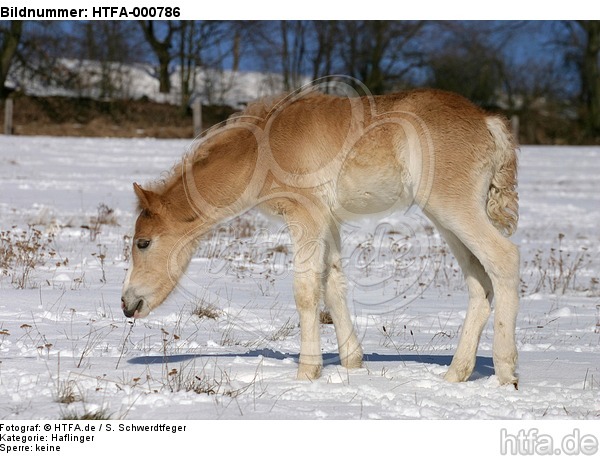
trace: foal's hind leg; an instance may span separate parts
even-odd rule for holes
[[[342,268],[340,253],[340,237],[337,227],[333,227],[332,232],[327,239],[326,270],[326,275],[324,278],[325,294],[324,298],[325,304],[330,312],[335,327],[338,344],[339,354],[342,366],[349,368],[357,368],[362,366],[363,351],[357,338],[348,310],[346,302],[346,280]]]
[[[517,355],[515,336],[516,319],[518,311],[519,261],[519,255],[518,248],[498,231],[491,223],[484,211],[470,210],[465,207],[462,214],[455,213],[452,220],[445,221],[444,226],[453,232],[478,260],[491,280],[495,298],[493,354],[495,373],[501,384],[510,384],[517,385],[517,378],[515,374]]]
[[[477,349],[482,331],[491,313],[490,303],[493,296],[492,283],[480,262],[453,233],[436,223],[438,229],[449,245],[463,272],[469,293],[469,303],[458,346],[449,369],[445,376],[446,380],[454,382],[466,381],[470,376],[475,366]]]

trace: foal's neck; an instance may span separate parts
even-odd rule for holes
[[[205,144],[202,149],[184,161],[179,178],[165,195],[178,219],[210,226],[237,215],[249,208],[256,200],[256,193],[252,187],[252,180],[257,160],[257,147],[251,132],[241,131],[228,132]]]

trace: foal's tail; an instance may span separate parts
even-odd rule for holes
[[[491,151],[493,173],[487,196],[487,214],[493,225],[505,236],[510,236],[516,231],[518,219],[518,194],[516,190],[517,182],[517,158],[514,141],[512,136],[503,120],[494,116],[488,116],[485,122],[493,140]]]

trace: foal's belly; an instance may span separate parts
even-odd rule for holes
[[[407,207],[410,203],[406,172],[402,164],[396,155],[388,149],[376,149],[351,155],[345,162],[336,183],[336,198],[338,207],[336,211],[344,218],[351,218],[374,214],[385,215],[396,210]]]

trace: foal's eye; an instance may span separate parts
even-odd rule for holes
[[[143,239],[139,239],[136,244],[138,248],[138,249],[142,250],[147,248],[150,244],[150,240]]]

